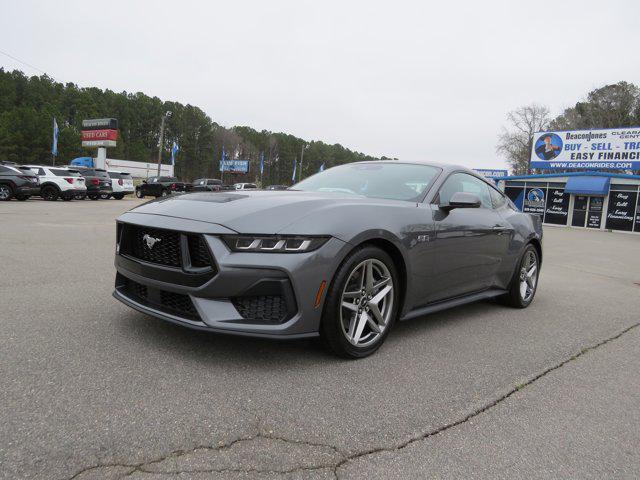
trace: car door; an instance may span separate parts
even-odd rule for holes
[[[489,187],[483,180],[464,172],[455,172],[450,175],[442,185],[436,198],[437,205],[433,206],[436,232],[434,246],[435,256],[432,294],[431,301],[439,301],[483,290],[493,286],[496,274],[508,245],[503,236],[509,231],[508,225],[493,207]],[[457,192],[464,192],[476,194],[481,200],[481,208],[457,208],[450,210],[441,209],[438,205],[447,205],[452,195]]]

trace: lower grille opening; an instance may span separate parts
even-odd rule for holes
[[[252,296],[236,297],[231,300],[233,304],[243,318],[260,323],[279,324],[287,320],[289,316],[289,310],[286,302],[283,296],[279,295],[260,295],[256,296]]]
[[[163,312],[191,320],[202,321],[191,299],[188,295],[179,294],[146,286],[125,277],[121,277],[120,286],[128,296],[137,302]]]

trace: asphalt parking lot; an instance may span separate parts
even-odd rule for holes
[[[138,203],[138,199],[91,202],[2,202],[0,210],[0,478],[58,479],[129,478],[138,479],[197,478],[638,478],[640,468],[640,236],[553,228],[545,229],[545,254],[537,297],[530,309],[514,310],[486,301],[397,325],[377,355],[358,361],[343,361],[327,353],[314,341],[286,343],[204,334],[158,321],[129,309],[112,298],[115,216]]]

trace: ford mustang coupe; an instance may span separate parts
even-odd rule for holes
[[[394,161],[375,161],[340,165],[308,178],[286,191],[247,190],[193,193],[151,201],[121,215],[117,220],[115,297],[132,308],[167,321],[199,330],[274,338],[298,338],[320,336],[335,353],[352,359],[369,355],[378,349],[396,322],[471,302],[494,297],[515,308],[527,307],[535,296],[542,257],[542,230],[540,217],[520,212],[496,187],[470,170],[458,166]]]

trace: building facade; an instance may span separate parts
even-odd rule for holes
[[[573,172],[518,176],[509,176],[493,178],[498,185],[521,211],[543,216],[543,224],[583,228],[640,233],[640,176],[634,175],[614,174],[602,172]]]

